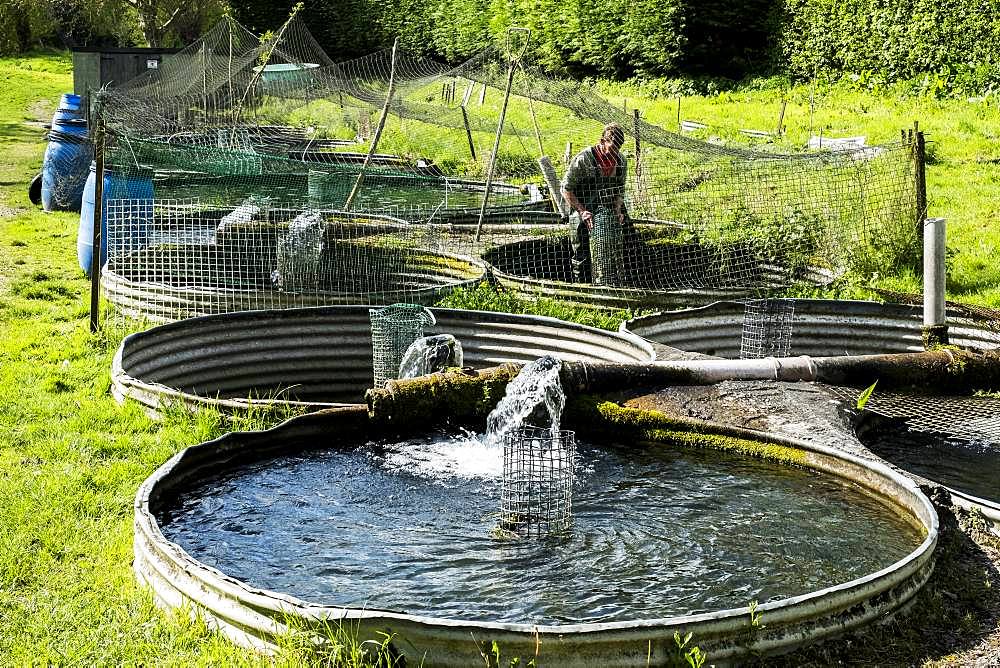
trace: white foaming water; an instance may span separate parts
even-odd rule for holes
[[[565,396],[560,379],[561,361],[551,356],[545,356],[524,366],[516,378],[508,384],[505,396],[487,418],[486,443],[499,449],[504,434],[524,426],[527,420],[534,415],[532,426],[541,427],[549,427],[554,435],[558,433],[565,404]],[[547,414],[542,416],[535,413],[542,406]]]
[[[448,367],[461,367],[464,363],[464,357],[461,345],[452,335],[446,334],[424,337],[413,342],[403,355],[399,370],[399,379],[414,378],[436,372]]]
[[[323,237],[324,225],[322,215],[315,211],[308,211],[299,215],[289,223],[288,231],[278,240],[277,249],[278,268],[271,273],[272,283],[279,288],[292,291],[313,289],[317,287],[320,259],[323,249]]]
[[[533,426],[548,427],[555,433],[559,431],[565,399],[559,376],[561,362],[549,355],[524,366],[514,380],[509,383],[504,397],[487,419],[487,432],[485,436],[467,432],[458,435],[444,436],[429,443],[422,441],[409,441],[387,446],[385,453],[385,465],[391,469],[401,469],[417,475],[442,481],[450,478],[471,479],[499,479],[503,474],[503,435],[522,426],[540,407],[544,407],[545,416],[534,416]]]
[[[248,224],[262,213],[268,202],[267,198],[263,198],[255,196],[251,196],[229,213],[222,217],[216,229],[216,234],[226,231],[228,227]],[[216,243],[216,239],[214,236],[211,243]]]
[[[398,443],[388,447],[385,453],[385,463],[389,469],[401,469],[419,476],[440,480],[452,478],[467,479],[498,479],[502,473],[502,449],[485,443],[482,436],[469,432],[463,434],[444,437],[429,443],[421,441],[410,441]]]

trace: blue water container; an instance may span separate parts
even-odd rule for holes
[[[131,200],[127,203],[115,204],[116,208],[110,244],[112,257],[136,250],[146,245],[153,216],[153,191],[152,170],[132,170],[106,169],[103,181],[103,206],[100,261],[102,265],[107,261],[109,244],[108,223],[108,200]],[[83,193],[78,236],[78,260],[81,268],[89,277],[93,253],[93,227],[96,180],[96,166],[92,163]]]
[[[53,129],[59,121],[63,120],[84,119],[84,114],[81,105],[81,96],[70,93],[66,93],[61,96],[59,105],[53,116],[52,123]]]
[[[92,148],[88,141],[86,120],[78,119],[69,119],[56,122],[49,134],[49,141],[43,159],[41,200],[45,211],[61,210],[79,211],[81,198],[88,172],[88,166],[92,160]]]

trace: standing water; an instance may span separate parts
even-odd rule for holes
[[[573,487],[573,529],[556,540],[498,541],[493,537],[503,493],[500,479],[502,440],[529,424],[543,434],[557,436],[564,403],[557,359],[544,358],[525,366],[489,418],[487,435],[436,435],[399,442],[327,447],[244,466],[201,482],[159,511],[163,534],[197,559],[247,583],[326,604],[495,622],[570,623],[648,619],[737,607],[805,593],[870,574],[901,559],[922,541],[920,533],[868,494],[834,477],[732,454],[669,446],[579,444],[580,456],[570,470]]]

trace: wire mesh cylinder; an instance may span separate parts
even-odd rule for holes
[[[790,351],[794,316],[794,301],[787,299],[750,299],[745,302],[745,306],[740,355],[741,359],[756,359],[768,357],[787,357]]]
[[[506,433],[503,439],[503,475],[501,485],[501,501],[500,528],[502,532],[522,536],[542,536],[566,530],[572,523],[572,493],[576,446],[574,432],[565,430],[553,433],[550,429],[523,427]]]
[[[397,378],[403,355],[413,342],[423,337],[425,327],[434,325],[436,321],[432,313],[424,306],[413,304],[398,303],[379,309],[370,309],[373,357],[374,388],[383,388],[388,380]]]
[[[590,236],[590,245],[592,266],[593,282],[600,285],[619,285],[624,259],[624,229],[616,213],[607,207],[601,206],[594,212],[593,225]]]

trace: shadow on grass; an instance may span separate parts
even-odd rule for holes
[[[25,122],[18,122],[2,121],[0,124],[0,140],[13,142],[38,143],[44,142],[45,138],[45,132],[38,127],[29,125]]]

